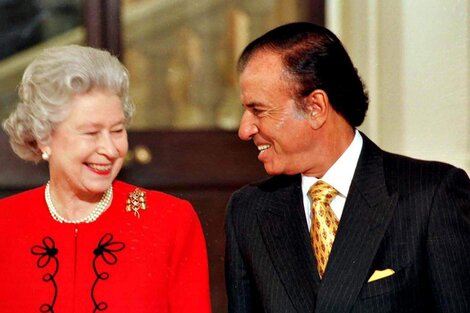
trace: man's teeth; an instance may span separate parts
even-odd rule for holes
[[[271,147],[269,146],[271,145],[259,145],[261,146],[257,146],[258,150],[262,152],[263,151]]]
[[[110,165],[102,165],[92,164],[88,164],[89,166],[90,167],[96,170],[101,171],[107,171],[111,169],[113,167]]]

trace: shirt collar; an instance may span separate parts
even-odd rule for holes
[[[363,140],[358,130],[355,130],[355,135],[352,142],[338,159],[327,171],[321,179],[336,189],[342,197],[347,197],[348,193],[361,151],[362,150]],[[308,190],[319,178],[302,175],[302,190],[308,192]]]

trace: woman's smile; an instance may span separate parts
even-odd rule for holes
[[[112,168],[112,164],[107,164],[89,163],[85,163],[86,166],[92,171],[100,175],[109,175],[111,172]]]

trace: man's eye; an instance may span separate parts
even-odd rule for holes
[[[118,129],[112,130],[112,133],[121,133],[125,130],[122,128]]]

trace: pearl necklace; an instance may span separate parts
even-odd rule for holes
[[[109,206],[112,200],[113,196],[113,191],[112,186],[108,188],[104,194],[101,199],[91,213],[87,216],[83,218],[76,220],[69,220],[64,218],[60,216],[52,201],[50,191],[50,182],[48,182],[45,189],[45,199],[50,213],[53,219],[61,223],[69,223],[74,224],[85,223],[89,223],[93,222],[98,219],[98,218]]]

